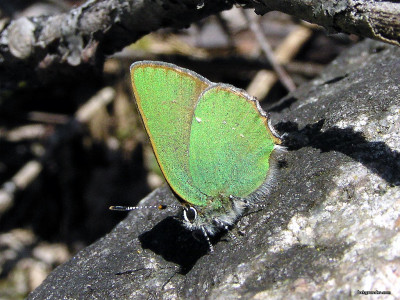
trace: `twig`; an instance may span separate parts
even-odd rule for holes
[[[17,190],[21,190],[25,189],[27,185],[28,185],[38,176],[42,169],[42,165],[37,161],[32,160],[25,164],[12,178],[12,179],[3,184],[2,189],[0,189],[0,213],[2,213],[12,206],[14,198],[14,195]]]
[[[305,42],[311,37],[312,33],[312,29],[308,28],[308,26],[300,25],[293,30],[275,50],[275,56],[279,63],[286,64],[292,59],[293,59],[300,49]],[[272,87],[278,79],[276,75],[270,71],[266,70],[260,70],[256,75],[248,86],[247,90],[249,94],[254,96],[261,100],[264,99]]]
[[[86,123],[95,115],[97,111],[111,102],[115,96],[115,92],[113,88],[107,87],[101,90],[82,106],[75,114],[75,118],[78,122],[82,123]]]
[[[38,139],[44,137],[47,132],[47,129],[45,125],[41,124],[29,124],[31,125],[26,125],[18,127],[1,134],[7,141],[14,142],[18,142],[23,140],[27,140]]]
[[[28,119],[31,121],[35,121],[43,123],[58,124],[64,124],[68,122],[70,118],[66,115],[62,114],[57,114],[45,112],[44,112],[33,111],[28,113]]]
[[[284,64],[285,68],[291,73],[299,74],[311,78],[316,76],[320,74],[324,68],[324,65],[321,64],[308,62],[291,61],[286,64]]]
[[[241,10],[255,36],[263,51],[267,59],[271,64],[278,77],[281,82],[286,88],[289,91],[293,91],[296,87],[294,83],[290,77],[287,73],[281,66],[277,60],[269,43],[265,37],[259,24],[252,19],[252,14],[246,10]]]
[[[218,13],[216,16],[217,21],[222,30],[226,37],[228,42],[228,47],[231,49],[235,49],[236,47],[235,41],[233,37],[232,38],[232,34],[226,20],[224,18],[221,13]]]

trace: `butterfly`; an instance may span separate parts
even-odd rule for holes
[[[209,238],[222,229],[227,229],[240,218],[248,207],[256,203],[268,194],[273,171],[270,160],[272,152],[276,149],[282,149],[280,136],[271,125],[268,115],[261,108],[258,101],[242,90],[228,84],[214,83],[192,71],[169,63],[154,61],[138,61],[130,67],[133,91],[137,106],[156,158],[165,179],[183,208],[183,225],[190,230],[201,230],[212,248]],[[130,210],[136,208],[130,207],[112,206],[113,210]]]

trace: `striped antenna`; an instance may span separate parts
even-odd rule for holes
[[[165,205],[159,204],[161,205],[143,206],[110,206],[109,208],[110,210],[119,211],[129,211],[141,209],[154,209],[163,210],[169,208],[178,208],[181,206],[173,205]]]

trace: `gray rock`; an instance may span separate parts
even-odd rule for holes
[[[208,247],[200,235],[198,239],[183,228],[170,211],[135,210],[109,234],[77,254],[73,259],[58,268],[30,295],[29,299],[196,299],[349,298],[361,291],[390,291],[393,297],[400,297],[400,104],[400,48],[367,40],[344,53],[329,66],[319,78],[300,88],[270,109],[274,123],[279,131],[288,133],[289,151],[275,156],[280,168],[274,189],[265,202],[266,208],[251,209],[231,231],[238,238],[236,242],[224,234],[213,238],[215,253],[208,255]],[[140,205],[177,204],[168,188],[164,187],[152,192]]]

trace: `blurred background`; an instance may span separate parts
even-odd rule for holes
[[[22,299],[40,284],[53,269],[68,260],[77,252],[109,232],[127,214],[108,210],[109,205],[134,205],[155,188],[164,183],[134,104],[129,77],[129,65],[138,60],[162,60],[188,68],[215,82],[226,82],[246,90],[259,99],[263,108],[267,110],[292,90],[313,78],[342,51],[358,41],[358,37],[341,34],[329,35],[321,28],[278,12],[272,12],[260,17],[253,12],[236,7],[221,14],[209,17],[183,30],[164,29],[148,35],[118,53],[106,58],[103,70],[92,78],[75,78],[68,82],[27,90],[22,82],[20,91],[11,95],[0,94],[0,299]],[[0,30],[5,23],[22,16],[36,16],[64,13],[85,1],[59,0],[36,1],[0,1]]]

